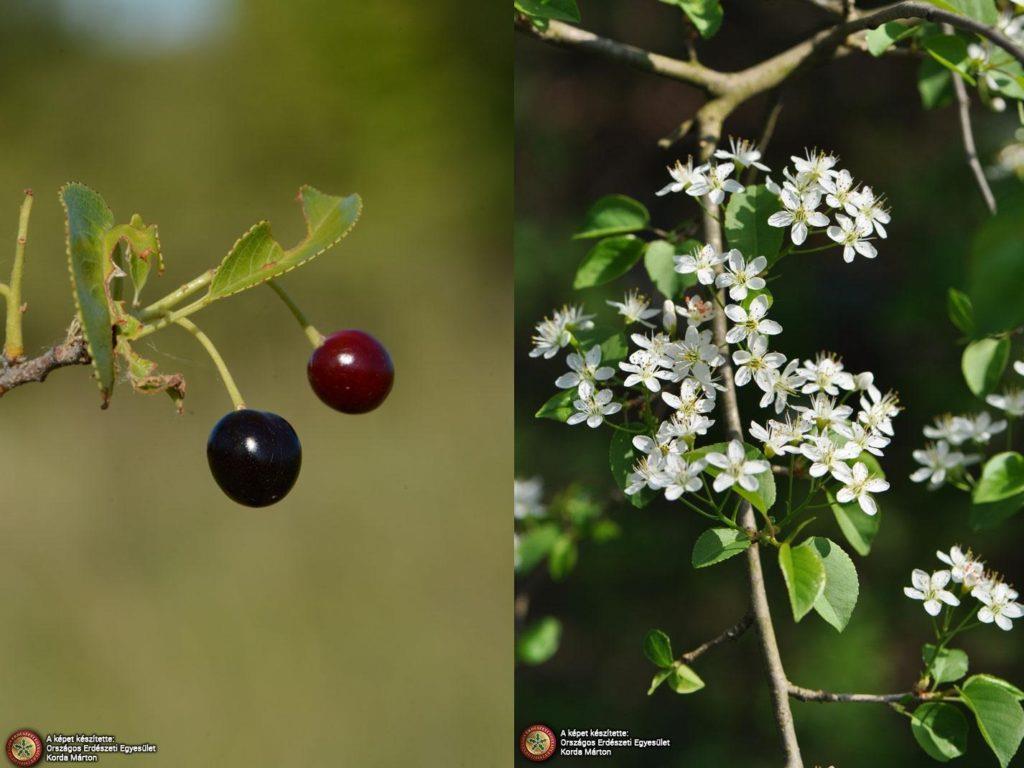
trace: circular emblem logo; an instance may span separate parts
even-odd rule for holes
[[[40,736],[34,730],[22,729],[12,733],[6,743],[6,756],[14,766],[35,766],[43,758],[43,745]]]
[[[521,734],[519,740],[519,750],[529,760],[536,762],[546,761],[555,753],[557,741],[554,732],[546,726],[537,724],[526,728]]]

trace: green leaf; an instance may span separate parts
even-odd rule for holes
[[[906,25],[899,22],[891,21],[869,31],[866,36],[868,50],[873,56],[878,57],[900,40],[916,32],[919,28],[915,26]]]
[[[936,6],[972,18],[989,26],[994,26],[998,20],[998,12],[993,0],[927,0]]]
[[[553,580],[560,581],[566,577],[575,566],[578,559],[578,547],[572,537],[563,533],[552,545],[548,560],[549,572]],[[522,542],[520,542],[520,553],[522,550]]]
[[[870,552],[872,543],[877,534],[880,527],[881,509],[873,516],[866,514],[856,501],[843,504],[838,502],[831,490],[826,489],[826,495],[830,506],[841,531],[852,548],[861,556],[867,556]],[[866,457],[862,455],[857,461],[864,461]]]
[[[573,235],[574,239],[595,238],[635,232],[645,229],[650,221],[650,215],[646,207],[638,201],[623,195],[613,194],[601,198],[592,205],[585,215],[584,223],[580,231]]]
[[[519,565],[516,570],[520,573],[525,573],[531,570],[550,554],[556,543],[560,538],[561,532],[558,526],[553,523],[545,523],[532,528],[522,534],[519,541]]]
[[[676,693],[683,694],[687,694],[695,692],[705,687],[704,681],[687,665],[677,662],[673,668],[673,673],[668,679],[668,684]]]
[[[1024,69],[1018,61],[1011,60],[1000,64],[998,69],[993,69],[988,72],[995,84],[995,89],[1005,96],[1018,100],[1024,100]]]
[[[917,84],[923,107],[927,109],[937,109],[952,103],[954,96],[952,81],[952,76],[949,70],[931,58],[921,60],[918,71]]]
[[[972,342],[965,349],[962,356],[962,370],[964,378],[969,388],[977,397],[982,398],[997,387],[1008,362],[1010,350],[1010,340],[1005,338],[987,338]]]
[[[541,406],[535,414],[535,418],[546,418],[565,423],[575,411],[572,405],[577,396],[577,389],[570,389],[559,392],[553,396]]]
[[[694,568],[703,568],[721,562],[741,553],[750,547],[751,540],[747,535],[740,531],[730,528],[714,528],[703,531],[694,544],[692,552],[691,561]]]
[[[987,334],[1011,330],[1024,323],[1024,303],[1020,300],[1024,292],[1024,239],[1021,235],[1021,223],[1024,219],[1024,193],[1019,192],[1000,199],[998,213],[983,222],[972,243],[970,270],[970,296],[974,308],[977,332]]]
[[[104,249],[106,253],[113,253],[116,247],[120,266],[130,277],[134,290],[132,306],[139,306],[139,297],[151,271],[152,265],[156,264],[160,274],[163,270],[162,253],[156,225],[146,225],[139,214],[133,214],[129,224],[114,226],[105,234]]]
[[[969,523],[977,530],[993,527],[1017,513],[1024,505],[1024,457],[1015,452],[1004,452],[991,457],[986,463],[979,479],[972,492],[972,505]]]
[[[628,485],[627,478],[636,462],[640,458],[639,453],[632,444],[633,434],[624,431],[616,430],[611,440],[609,451],[609,462],[611,471],[616,482],[620,489],[624,490]],[[645,488],[637,493],[627,497],[634,507],[641,508],[647,505],[656,495],[651,489]]]
[[[287,251],[272,237],[269,222],[260,222],[239,239],[217,269],[209,288],[208,300],[222,298],[256,286],[281,275],[316,257],[336,244],[352,230],[360,214],[362,205],[359,195],[340,197],[327,195],[307,185],[300,188],[299,195],[307,230],[306,238]]]
[[[156,363],[142,357],[135,352],[125,338],[119,337],[115,347],[115,352],[125,359],[129,380],[135,392],[142,394],[149,394],[166,393],[173,401],[179,414],[184,412],[183,403],[186,387],[185,378],[179,373],[161,375],[156,373],[157,367]]]
[[[1024,700],[1024,691],[1007,681],[989,674],[980,674],[972,676],[971,680],[978,679],[999,687],[1005,690],[1018,701]]]
[[[607,283],[626,273],[637,263],[644,251],[644,241],[630,235],[605,238],[598,242],[586,255],[577,270],[574,281],[573,288],[579,289],[597,286]]]
[[[60,190],[60,198],[66,214],[66,244],[73,291],[79,318],[92,362],[93,371],[101,393],[104,408],[109,401],[115,377],[113,322],[107,286],[114,274],[114,265],[110,252],[105,250],[105,235],[113,225],[113,214],[99,194],[79,183],[69,183]]]
[[[946,762],[966,753],[968,724],[961,710],[952,704],[941,702],[926,702],[915,708],[911,718],[911,728],[915,740],[928,755],[939,762]]]
[[[996,756],[1001,768],[1006,768],[1019,747],[1024,735],[1024,712],[1016,697],[1004,687],[985,677],[975,676],[968,679],[959,690],[964,701],[975,715],[979,731]]]
[[[951,287],[948,291],[947,302],[947,311],[950,320],[956,328],[969,337],[974,336],[974,325],[973,308],[970,297],[963,292]]]
[[[721,25],[724,14],[719,0],[661,0],[662,2],[680,7],[704,39],[710,38],[717,32]]]
[[[515,0],[514,8],[522,13],[537,19],[565,21],[570,22],[579,22],[581,18],[576,0]]]
[[[652,695],[659,686],[669,677],[675,673],[672,668],[660,670],[653,676],[651,684],[648,691],[648,696]]]
[[[602,357],[602,364],[607,365],[613,365],[618,362],[626,359],[629,353],[629,349],[623,333],[617,333],[610,336],[601,343]]]
[[[758,482],[758,489],[752,492],[742,488],[737,484],[732,486],[730,490],[734,491],[760,511],[764,513],[768,512],[774,504],[776,499],[776,487],[773,473],[770,470],[756,475]],[[704,458],[708,453],[726,453],[728,444],[723,442],[705,446],[685,454],[685,458],[689,461],[700,458]],[[747,459],[766,461],[763,453],[756,447],[748,444],[744,444]],[[720,471],[717,467],[707,465],[704,471],[712,477],[717,477]]]
[[[644,254],[644,265],[650,279],[655,286],[663,296],[672,300],[678,296],[684,285],[682,280],[683,276],[675,271],[675,247],[670,243],[664,240],[657,240],[647,243]]]
[[[516,641],[516,657],[518,661],[530,665],[539,665],[549,660],[558,650],[561,638],[562,628],[560,621],[555,617],[547,616],[529,625],[521,631]]]
[[[826,575],[824,565],[816,547],[810,539],[795,547],[785,543],[779,548],[779,564],[787,587],[794,619],[799,622],[813,607],[825,589]]]
[[[670,639],[666,633],[658,629],[652,629],[647,632],[643,642],[643,651],[645,656],[654,664],[660,668],[670,668],[675,661],[672,652]]]
[[[950,70],[956,72],[972,85],[976,84],[970,70],[968,51],[968,44],[965,38],[958,35],[940,35],[925,37],[922,42],[925,49],[936,62]]]
[[[814,604],[814,609],[824,620],[840,632],[845,629],[853,613],[859,594],[859,582],[857,572],[852,560],[838,545],[826,538],[816,537],[810,539],[822,562],[826,576],[824,589]]]
[[[969,667],[969,660],[967,654],[960,649],[943,648],[936,653],[936,646],[931,644],[925,644],[922,650],[922,658],[934,681],[939,684],[957,681],[966,675]]]
[[[781,205],[777,197],[769,192],[763,185],[746,187],[742,192],[734,193],[730,198],[725,211],[724,227],[729,247],[737,249],[742,252],[748,261],[758,256],[767,256],[769,266],[777,259],[782,246],[785,233],[784,229],[768,225],[767,221],[770,216],[781,209]]]

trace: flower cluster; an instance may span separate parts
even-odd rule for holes
[[[923,434],[930,441],[924,448],[913,451],[913,457],[921,466],[910,475],[911,480],[920,483],[927,482],[929,489],[935,490],[947,483],[966,489],[963,483],[967,468],[980,463],[983,457],[980,453],[969,452],[969,447],[982,448],[988,445],[995,435],[1002,433],[1007,429],[1008,421],[1004,419],[995,419],[987,412],[983,412],[959,415],[945,414],[936,417],[931,424],[923,427]],[[1000,394],[991,394],[986,397],[986,403],[1003,411],[1011,419],[1024,415],[1024,390],[1009,388]],[[1016,361],[1013,369],[1019,374],[1024,375],[1024,361]]]
[[[984,563],[969,550],[965,552],[958,546],[953,546],[948,553],[940,551],[936,553],[939,560],[949,567],[929,573],[920,569],[914,569],[911,578],[912,586],[904,588],[904,593],[911,599],[923,601],[923,607],[930,616],[937,616],[945,605],[954,608],[960,606],[962,597],[970,596],[977,601],[967,619],[976,614],[977,620],[986,624],[995,623],[1001,630],[1010,631],[1013,620],[1024,616],[1024,605],[1018,602],[1018,592],[1002,580],[999,575],[986,569]],[[966,628],[966,618],[959,627]]]

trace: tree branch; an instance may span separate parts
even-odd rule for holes
[[[768,675],[769,688],[778,732],[782,741],[786,768],[804,768],[789,701],[789,682],[783,667],[771,616],[759,552],[759,545],[755,539],[746,551],[751,602],[751,612],[757,627],[762,654]],[[729,439],[743,439],[742,424],[731,364],[727,354],[725,362],[720,368],[725,389],[721,394]],[[699,127],[701,138],[701,154],[703,161],[712,157],[721,129],[721,121],[714,115],[704,115]],[[719,253],[723,250],[722,231],[718,216],[718,206],[709,203],[704,212],[703,223],[707,242]],[[723,312],[717,309],[712,319],[714,341],[720,348],[726,348],[727,321]],[[743,528],[752,533],[757,530],[757,522],[752,506],[745,501],[741,508],[739,521]]]
[[[954,91],[958,106],[958,114],[962,137],[967,163],[974,176],[978,187],[983,199],[991,214],[995,214],[997,209],[996,200],[983,171],[977,153],[970,114],[970,99],[960,74],[954,73],[952,77]]]
[[[737,639],[743,635],[752,625],[754,620],[753,615],[749,610],[737,623],[717,636],[678,657],[679,661],[686,664],[691,664],[709,650],[727,641]]]
[[[948,698],[943,692],[909,691],[900,693],[884,694],[839,693],[802,687],[789,683],[788,687],[790,696],[800,701],[823,703],[895,703],[908,698],[920,701],[934,700]]]
[[[51,371],[59,368],[76,365],[86,365],[90,363],[90,358],[85,340],[82,337],[76,320],[69,329],[65,341],[52,347],[36,357],[8,365],[0,365],[0,396],[21,385],[36,382],[43,382]]]

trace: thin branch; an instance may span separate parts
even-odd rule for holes
[[[647,72],[690,84],[712,93],[719,93],[726,85],[726,76],[702,65],[654,53],[638,47],[606,38],[572,25],[552,20],[542,29],[535,26],[528,18],[517,13],[515,23],[518,30],[541,40],[558,46],[588,51]]]
[[[686,664],[691,664],[706,652],[723,643],[740,637],[753,625],[754,617],[752,613],[748,611],[737,623],[717,636],[678,657],[679,661]]]
[[[51,371],[64,367],[78,365],[86,365],[90,363],[90,358],[85,340],[81,335],[76,321],[71,327],[64,342],[51,348],[34,358],[23,360],[11,365],[0,365],[0,396],[17,387],[28,383],[43,382]]]
[[[777,727],[786,760],[786,768],[804,768],[789,701],[789,682],[783,667],[771,616],[759,552],[759,546],[756,539],[746,550],[752,614],[756,623],[763,658],[768,676],[769,689]],[[742,424],[731,365],[726,355],[726,361],[720,368],[724,389],[722,399],[729,439],[742,439]],[[722,230],[716,205],[710,204],[705,210],[703,222],[707,242],[718,252],[723,251]],[[713,115],[699,125],[702,143],[701,154],[704,160],[711,157],[721,131],[721,122]],[[721,347],[726,348],[727,323],[724,313],[716,311],[713,318],[714,342]],[[757,529],[757,522],[752,506],[746,502],[742,505],[739,521],[742,527],[753,534]]]
[[[887,694],[839,693],[802,687],[789,683],[789,695],[797,700],[806,702],[829,703],[895,703],[908,698],[920,701],[948,698],[943,692],[911,691]]]
[[[978,157],[970,115],[970,99],[962,78],[958,73],[954,73],[952,77],[954,91],[958,106],[958,114],[964,148],[968,166],[972,172],[983,199],[991,214],[995,214],[997,209],[996,200],[986,178]]]

